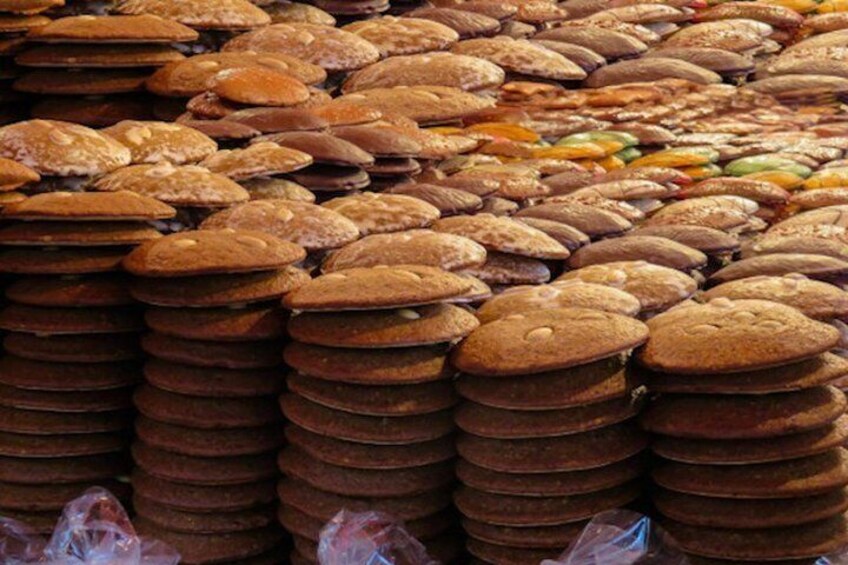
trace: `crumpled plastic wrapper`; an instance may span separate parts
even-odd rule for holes
[[[624,510],[613,510],[596,515],[586,526],[581,534],[557,560],[544,560],[541,565],[688,565],[689,561],[667,533],[659,527],[649,518],[635,512]]]
[[[437,565],[439,562],[430,558],[424,546],[406,531],[401,522],[382,512],[362,512],[358,513],[342,510],[321,530],[318,557],[320,565]]]
[[[111,493],[101,488],[92,488],[66,506],[49,541],[33,533],[27,526],[14,520],[0,517],[0,562],[4,565],[17,565],[34,563],[52,565],[177,565],[180,560],[179,554],[172,548],[161,542],[142,538],[137,535],[122,505]]]

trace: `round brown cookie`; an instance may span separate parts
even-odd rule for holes
[[[371,165],[375,162],[374,156],[354,144],[332,134],[323,132],[295,131],[291,131],[265,135],[258,142],[262,144],[282,146],[301,155],[307,155],[312,157],[308,164],[314,162],[318,164],[356,168]],[[363,195],[364,202],[372,197]],[[254,142],[251,147],[256,147],[257,142]],[[391,198],[383,202],[392,202]],[[357,222],[351,217],[351,221]]]
[[[285,529],[295,534],[317,542],[320,538],[320,533],[327,521],[333,517],[332,515],[328,518],[316,518],[287,505],[282,505],[278,512],[278,519]],[[435,514],[414,520],[408,520],[404,522],[404,526],[408,533],[418,540],[429,540],[445,532],[452,524],[454,516],[452,510],[445,510]]]
[[[662,395],[650,404],[640,418],[641,425],[650,432],[675,437],[705,439],[753,439],[780,436],[802,432],[828,425],[845,413],[846,403],[845,394],[834,386],[813,388],[797,391],[764,395]]]
[[[838,287],[824,282],[811,280],[801,275],[790,274],[780,277],[757,276],[733,281],[715,287],[702,294],[705,301],[720,297],[732,299],[754,299],[773,300],[797,308],[809,317],[825,321],[848,315],[848,295]]]
[[[286,296],[284,305],[294,310],[334,311],[339,310],[366,310],[407,307],[428,304],[457,297],[471,289],[471,283],[465,279],[437,268],[417,265],[405,265],[348,269],[320,276]]]
[[[161,234],[149,224],[130,222],[47,222],[31,221],[29,222],[15,222],[0,229],[0,242],[9,246],[23,246],[93,247],[104,246],[121,246],[134,245],[160,238]]]
[[[77,364],[54,363],[33,361],[10,355],[0,356],[0,384],[24,389],[52,391],[68,391],[118,389],[138,383],[137,365],[130,363]]]
[[[451,408],[458,401],[451,382],[446,380],[412,385],[390,386],[368,386],[345,384],[307,377],[293,372],[287,380],[289,390],[310,401],[329,408],[360,415],[383,416],[401,416],[427,414]]]
[[[365,192],[331,199],[321,205],[346,217],[356,225],[363,236],[373,234],[399,232],[415,229],[425,228],[441,217],[439,209],[423,200],[403,194],[391,194],[383,192]],[[414,174],[415,169],[421,170],[417,162],[412,160],[393,160],[385,159],[374,165],[365,165],[366,170],[375,176],[410,173]],[[391,163],[401,164],[399,170],[391,170]],[[411,165],[412,171],[404,170],[410,168],[404,164]]]
[[[0,507],[4,510],[14,510],[28,512],[61,511],[70,500],[75,499],[85,492],[89,485],[84,483],[28,485],[9,483],[0,483]],[[114,480],[104,480],[98,485],[108,490],[120,500],[125,501],[129,499],[131,491],[128,484]]]
[[[298,246],[260,232],[241,230],[224,229],[184,232],[170,235],[141,245],[132,251],[123,262],[124,268],[134,275],[152,277],[174,277],[266,271],[280,269],[305,258],[305,251]]]
[[[293,565],[312,563],[317,563],[318,543],[301,536],[293,535],[293,542],[295,550],[291,555],[290,559]]]
[[[103,480],[128,473],[131,463],[124,453],[110,453],[88,456],[65,458],[40,458],[0,457],[0,481],[10,482],[20,484],[64,484]]]
[[[824,453],[794,460],[750,465],[695,465],[672,462],[666,462],[653,468],[652,477],[657,484],[669,490],[696,495],[732,498],[782,498],[814,495],[843,487],[848,483],[848,455],[844,449],[835,449]]]
[[[763,394],[805,389],[828,384],[848,374],[848,360],[832,353],[825,353],[808,360],[763,370],[703,376],[699,375],[688,375],[684,376],[646,371],[639,371],[645,376],[650,390],[657,392],[672,393],[743,394]]]
[[[480,562],[493,565],[526,565],[530,563],[540,563],[548,559],[554,559],[563,551],[559,549],[553,549],[523,548],[491,544],[470,537],[466,544],[467,551]]]
[[[461,456],[473,464],[491,470],[512,473],[543,473],[590,469],[605,466],[628,458],[644,449],[648,442],[646,435],[632,423],[628,422],[586,432],[553,438],[540,438],[516,440],[501,440],[485,438],[464,433],[457,439],[457,449]]]
[[[400,469],[424,466],[449,460],[456,456],[453,437],[446,437],[431,441],[405,445],[379,445],[355,443],[316,434],[294,425],[286,426],[285,435],[288,442],[316,459],[336,466],[364,469]]]
[[[240,308],[188,309],[182,308],[148,308],[144,315],[144,320],[151,329],[161,334],[188,339],[195,339],[217,341],[246,341],[278,339],[283,336],[283,328],[285,324],[285,315],[278,308],[262,307]]]
[[[458,509],[465,517],[488,524],[517,527],[555,525],[565,524],[588,519],[600,512],[626,505],[641,494],[641,484],[637,481],[602,491],[592,493],[562,497],[529,497],[493,494],[463,486],[454,492],[454,501]]]
[[[328,165],[313,165],[305,169],[289,174],[291,179],[313,192],[347,192],[368,187],[371,181],[369,175],[363,169],[356,167],[344,167]]]
[[[49,435],[35,435],[0,432],[0,455],[12,457],[27,458],[59,458],[74,457],[112,453],[120,451],[126,447],[128,440],[125,434],[108,432],[104,433]]]
[[[207,397],[248,397],[273,395],[279,393],[284,387],[284,380],[276,369],[255,369],[241,370],[201,367],[173,363],[157,359],[149,359],[144,365],[144,376],[149,383],[162,390],[185,395]]]
[[[345,468],[320,462],[298,449],[290,446],[281,451],[278,459],[279,469],[285,474],[300,480],[319,490],[347,496],[364,497],[402,497],[416,495],[446,487],[454,480],[453,462],[445,462],[414,468],[394,470],[369,470]]]
[[[499,409],[471,402],[462,403],[455,411],[455,422],[461,430],[478,436],[499,439],[512,439],[553,437],[579,433],[612,425],[633,417],[638,413],[640,404],[629,398],[622,398],[575,408],[543,411],[520,411]]]
[[[268,526],[276,523],[276,505],[266,505],[248,509],[229,512],[199,513],[181,511],[147,500],[142,497],[133,497],[133,508],[137,517],[173,532],[205,534],[212,534],[216,535],[251,530]]]
[[[221,150],[202,161],[200,165],[215,173],[237,181],[241,181],[259,177],[268,177],[297,171],[305,168],[312,164],[312,157],[309,153],[270,142],[271,137],[262,137],[252,141],[250,145],[243,149]],[[208,115],[215,114],[224,115],[238,109],[234,104],[210,93],[194,99],[188,103],[189,110]],[[203,108],[193,108],[195,101],[208,105]]]
[[[95,275],[80,277],[20,277],[5,288],[5,295],[10,301],[31,306],[54,307],[96,307],[123,306],[134,303],[128,292],[126,277],[119,275]]]
[[[577,280],[588,283],[602,284],[623,290],[639,299],[643,312],[656,312],[665,310],[692,296],[698,289],[698,283],[692,277],[674,269],[652,264],[642,260],[614,262],[590,266],[567,272],[554,282]]]
[[[253,128],[263,133],[276,133],[290,131],[326,131],[329,126],[329,122],[308,110],[297,108],[263,107],[254,107],[235,112],[225,117],[224,121],[241,124]]]
[[[130,307],[116,308],[45,308],[16,304],[5,306],[0,313],[0,328],[11,331],[50,335],[73,334],[104,334],[140,331],[144,327],[140,311]]]
[[[427,183],[403,183],[388,188],[387,192],[394,194],[402,194],[418,198],[436,207],[443,217],[455,215],[471,214],[480,210],[483,206],[483,200],[477,195],[460,190]],[[443,263],[442,268],[448,268]],[[368,259],[364,257],[362,259],[367,261]]]
[[[648,337],[648,328],[640,322],[621,315],[580,308],[558,308],[515,315],[483,325],[475,331],[453,351],[452,358],[455,366],[464,372],[486,376],[503,376],[531,374],[564,369],[596,361],[633,348],[645,342]]]
[[[274,367],[280,364],[280,356],[279,345],[273,341],[227,342],[192,340],[174,337],[154,332],[143,336],[141,340],[142,348],[149,354],[162,360],[202,367],[214,367],[232,369],[257,369]]]
[[[566,496],[599,491],[620,485],[639,477],[647,469],[647,458],[645,454],[641,454],[610,465],[589,470],[553,473],[516,474],[493,471],[479,467],[460,458],[457,465],[457,474],[460,481],[472,488],[490,493],[521,496]]]
[[[161,540],[179,551],[181,558],[180,562],[189,565],[215,563],[234,563],[238,560],[260,555],[274,548],[281,541],[282,533],[276,525],[250,530],[212,535],[193,533],[181,533],[159,526],[144,518],[136,518],[135,523],[138,532],[142,535]]]
[[[738,464],[761,463],[799,458],[817,454],[846,444],[848,440],[848,417],[843,415],[831,424],[808,431],[784,436],[761,439],[721,440],[679,438],[657,435],[652,440],[651,450],[665,458],[680,462],[698,464]]]
[[[0,268],[3,272],[15,274],[48,275],[72,275],[116,271],[120,269],[121,262],[127,253],[125,248],[106,247],[102,248],[45,248],[36,250],[30,249],[5,249],[0,252]]]
[[[327,408],[293,394],[281,396],[280,405],[287,419],[314,433],[348,441],[370,444],[387,444],[391,445],[415,443],[434,440],[450,434],[454,428],[452,411],[448,410],[422,415],[386,417],[360,415]]]
[[[105,363],[127,361],[139,358],[142,354],[138,341],[138,336],[132,333],[122,334],[110,334],[107,341],[100,335],[58,335],[42,337],[36,334],[14,332],[6,335],[3,340],[3,346],[6,352],[20,357],[37,361],[68,363]]]
[[[154,199],[126,191],[120,191],[111,193],[54,191],[35,195],[17,204],[5,207],[2,213],[4,219],[52,221],[99,221],[114,222],[163,220],[175,217],[175,209]],[[61,139],[65,134],[55,128],[47,135],[52,140]],[[86,135],[94,130],[66,123],[68,127],[84,130]],[[51,123],[43,120],[34,120],[29,122],[22,122],[15,125]],[[57,174],[63,177],[85,174],[71,171]],[[118,143],[111,138],[107,138],[110,143]],[[74,139],[67,139],[69,145]]]
[[[283,354],[285,363],[305,375],[330,381],[357,384],[393,385],[423,383],[450,378],[454,374],[447,361],[447,349],[443,346],[390,349],[374,349],[364,350],[332,348],[293,342],[285,347]]]
[[[246,456],[228,457],[195,457],[173,453],[150,446],[142,442],[135,442],[132,447],[132,453],[135,464],[148,474],[157,478],[176,482],[202,486],[235,485],[265,480],[277,475],[274,453],[270,453]]]
[[[456,216],[436,221],[432,229],[438,232],[449,233],[466,237],[475,241],[490,251],[499,252],[541,259],[564,259],[570,255],[568,249],[543,232],[527,225],[509,218],[503,218],[484,213],[473,216]]]
[[[670,520],[663,520],[662,525],[684,551],[697,555],[727,559],[738,559],[747,561],[780,560],[803,558],[812,558],[827,554],[843,546],[848,540],[848,522],[844,514],[807,525],[755,530],[737,530],[689,526]]]
[[[131,395],[132,391],[130,387],[91,391],[50,391],[22,389],[6,385],[0,385],[0,406],[51,412],[104,412],[127,409],[131,407]]]
[[[845,488],[813,496],[784,499],[742,500],[706,497],[679,493],[658,488],[652,495],[652,500],[662,514],[671,519],[688,525],[721,528],[746,529],[789,527],[819,521],[845,512],[848,508],[848,492]]]
[[[144,415],[160,422],[200,429],[226,429],[262,426],[275,423],[280,419],[274,396],[263,396],[240,398],[211,398],[183,395],[162,390],[145,383],[135,391],[133,398],[136,408]]]
[[[615,356],[591,363],[553,372],[523,376],[519,379],[489,378],[469,375],[462,375],[456,384],[458,392],[465,398],[484,405],[505,409],[524,410],[545,410],[562,409],[603,402],[628,395],[630,390],[638,385],[638,379],[625,368],[626,358]]]
[[[639,353],[640,362],[652,369],[664,372],[686,374],[717,374],[764,369],[814,357],[834,347],[839,340],[839,332],[831,326],[811,320],[793,308],[778,303],[759,300],[731,300],[724,298],[718,298],[704,305],[689,304],[661,314],[648,321],[651,337],[647,344]]]
[[[94,413],[58,413],[20,409],[9,407],[0,407],[0,431],[23,434],[40,435],[84,434],[120,431],[129,427],[132,421],[132,414],[127,411],[121,411]]]
[[[463,308],[449,304],[433,304],[433,305],[384,311],[303,313],[292,317],[288,324],[288,333],[294,339],[301,342],[332,347],[365,348],[406,347],[451,342],[461,339],[473,331],[479,324],[475,316]]]
[[[142,469],[136,467],[133,471],[131,480],[135,496],[163,506],[185,511],[198,513],[238,511],[268,504],[276,500],[275,483],[273,479],[229,486],[225,485],[205,486],[176,483],[146,474]]]
[[[636,316],[641,308],[638,299],[619,289],[601,285],[576,281],[563,281],[559,283],[547,285],[517,287],[508,289],[487,301],[478,309],[477,316],[483,324],[514,314],[519,314],[544,309],[566,307],[578,307],[602,310],[627,316]]]
[[[452,504],[450,489],[445,489],[424,493],[413,497],[393,498],[369,498],[342,496],[316,489],[301,481],[285,478],[278,483],[277,492],[282,503],[301,512],[325,521],[332,519],[342,508],[353,512],[376,511],[387,513],[401,520],[416,520],[440,512]]]
[[[184,277],[169,279],[137,278],[131,281],[129,289],[132,296],[137,300],[148,304],[171,307],[212,307],[251,303],[278,299],[309,281],[311,277],[304,271],[293,266],[281,270],[257,273],[195,277]]]
[[[231,228],[253,229],[266,232],[302,246],[309,252],[313,252],[340,247],[359,238],[359,231],[355,224],[337,212],[306,202],[300,202],[279,198],[257,199],[219,212],[206,219],[202,225],[202,229]]]
[[[259,426],[229,429],[212,428],[202,429],[168,424],[140,416],[135,422],[136,435],[148,445],[168,451],[192,456],[205,457],[248,455],[272,451],[279,448],[283,442],[283,434],[279,425]]]
[[[201,94],[208,90],[215,75],[230,68],[239,68],[256,66],[282,71],[307,84],[321,84],[326,78],[326,72],[320,67],[283,53],[282,52],[206,53],[189,57],[178,62],[171,63],[157,70],[146,83],[150,91],[160,96],[182,98],[187,98]]]
[[[522,527],[498,526],[464,518],[462,522],[463,528],[470,537],[493,545],[532,549],[533,548],[549,548],[553,550],[560,550],[566,547],[581,534],[587,522],[581,521],[563,525],[534,527]]]

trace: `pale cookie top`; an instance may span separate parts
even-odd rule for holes
[[[565,247],[543,232],[509,218],[497,217],[490,214],[478,214],[474,216],[460,216],[441,219],[432,226],[435,231],[465,236],[475,241],[490,250],[543,259],[566,259],[570,254]]]
[[[0,128],[0,156],[14,160],[33,169],[42,175],[51,176],[90,176],[103,174],[131,163],[131,151],[116,140],[95,130],[79,125],[66,122],[47,120],[29,120],[8,125]]]
[[[264,11],[247,0],[120,0],[114,11],[123,14],[153,14],[198,29],[230,30],[249,29],[269,24],[272,19]]]
[[[417,264],[432,266],[451,271],[482,265],[486,260],[486,249],[469,238],[456,235],[421,229],[394,233],[369,235],[342,248],[331,254],[323,264],[322,269],[325,273],[356,267],[366,267],[382,265]]]
[[[636,316],[641,309],[639,299],[621,290],[607,286],[579,281],[561,281],[546,285],[510,287],[484,303],[477,311],[478,318],[485,323],[506,317],[513,314],[518,314],[540,310],[567,307],[576,307],[600,310],[628,316]]]
[[[196,165],[175,166],[168,162],[163,162],[155,165],[145,164],[125,167],[99,178],[94,184],[94,189],[107,192],[126,190],[154,198],[172,205],[178,206],[219,207],[247,201],[249,197],[247,190],[225,176]]]
[[[223,46],[224,52],[245,51],[260,51],[285,53],[321,67],[330,72],[343,72],[358,69],[377,61],[380,56],[378,49],[368,41],[352,33],[328,26],[305,23],[282,23],[271,25],[236,37]]]
[[[230,207],[207,218],[200,227],[204,229],[220,229],[224,228],[245,229],[264,232],[297,244],[309,251],[337,248],[355,241],[359,236],[359,230],[355,224],[342,215],[329,209],[306,202],[278,199],[261,199]]]
[[[639,260],[641,261],[630,261],[614,262],[598,265],[593,265],[565,273],[557,280],[577,280],[610,286],[624,291],[638,298],[645,312],[664,310],[692,296],[698,289],[697,282],[691,277],[679,271]]]
[[[212,154],[218,149],[217,142],[197,130],[180,124],[154,121],[143,121],[125,120],[100,131],[117,140],[130,149],[133,163],[157,163],[165,161],[178,165],[188,163],[198,162]]]

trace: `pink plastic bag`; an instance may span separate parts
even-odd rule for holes
[[[625,510],[613,510],[596,515],[584,529],[581,534],[557,560],[544,560],[541,565],[688,565],[689,561],[668,534],[648,518],[637,513]]]
[[[101,488],[92,488],[66,506],[50,539],[46,544],[40,536],[33,535],[26,526],[10,519],[0,518],[0,563],[11,565],[30,563],[53,565],[178,565],[180,558],[175,550],[160,542],[138,537],[122,505],[111,493]]]
[[[390,516],[380,512],[366,512],[356,513],[342,510],[321,530],[318,555],[320,565],[435,565],[439,563],[429,557],[425,547],[407,532],[401,523]]]

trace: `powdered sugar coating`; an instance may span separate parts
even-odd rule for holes
[[[48,120],[31,120],[8,125],[0,128],[0,156],[11,159],[31,168],[41,174],[51,176],[90,176],[103,174],[131,163],[131,151],[114,139],[92,129],[72,123]]]

